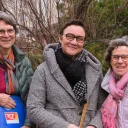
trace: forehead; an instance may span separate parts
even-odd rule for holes
[[[85,36],[85,32],[83,28],[84,27],[73,25],[68,26],[66,29],[65,27],[64,34],[71,33],[75,35],[78,35]]]
[[[13,27],[13,26],[4,22],[3,20],[0,20],[0,29],[14,28]]]
[[[119,46],[115,48],[112,52],[112,54],[116,54],[119,55],[124,54],[128,54],[128,47],[126,46]]]

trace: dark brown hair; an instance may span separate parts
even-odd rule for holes
[[[62,27],[60,31],[60,35],[63,35],[64,30],[69,26],[73,25],[82,27],[84,30],[85,32],[85,28],[84,24],[81,20],[77,19],[74,19],[68,22]]]

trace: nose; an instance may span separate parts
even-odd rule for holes
[[[4,37],[8,37],[9,35],[7,31],[5,31],[4,36]]]
[[[118,62],[121,63],[123,62],[122,58],[120,57],[119,56]]]
[[[71,44],[76,45],[77,45],[77,41],[75,37],[71,42]]]

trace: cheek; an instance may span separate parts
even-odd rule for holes
[[[15,42],[15,37],[13,39]]]
[[[110,64],[113,71],[115,72],[116,70],[116,64],[112,62]]]
[[[12,37],[12,43],[14,43],[16,38],[14,37],[16,36]]]
[[[82,44],[83,45],[79,45],[79,49],[82,50],[84,45]]]
[[[77,50],[80,52],[81,52],[83,48],[81,47]]]
[[[110,60],[110,64],[112,68],[114,64],[114,63]]]
[[[127,73],[128,71],[128,62],[126,66],[127,66]]]

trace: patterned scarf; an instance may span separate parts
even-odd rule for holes
[[[0,60],[3,65],[7,67],[7,72],[5,72],[5,76],[6,88],[6,93],[9,94],[17,94],[19,92],[19,88],[17,80],[13,71],[15,69],[14,62],[14,55],[12,49],[11,50],[9,54],[8,58],[4,58],[2,54],[0,52]]]
[[[58,63],[60,68],[64,74],[67,80],[71,86],[76,97],[76,98],[80,104],[81,105],[82,105],[86,102],[87,96],[87,84],[85,75],[86,73],[85,66],[86,68],[86,55],[82,52],[77,56],[75,60],[72,60],[72,58],[66,55],[62,52],[62,49],[60,45],[58,45],[58,46],[55,50],[56,60],[57,58],[57,63]]]
[[[75,60],[75,61],[80,63],[84,65],[82,67],[80,65],[79,70],[81,67],[83,71],[85,72],[83,73],[80,80],[75,84],[73,88],[73,92],[74,92],[76,97],[82,107],[87,101],[87,82],[85,77],[86,71],[86,57],[84,53],[82,51],[77,57]]]
[[[124,74],[122,78],[117,82],[116,82],[113,71],[110,76],[109,86],[110,92],[110,93],[107,98],[103,104],[101,108],[102,117],[102,121],[104,126],[104,128],[116,128],[116,117],[118,105],[118,100],[119,100],[123,97],[124,91],[127,85],[128,81],[128,72]]]

